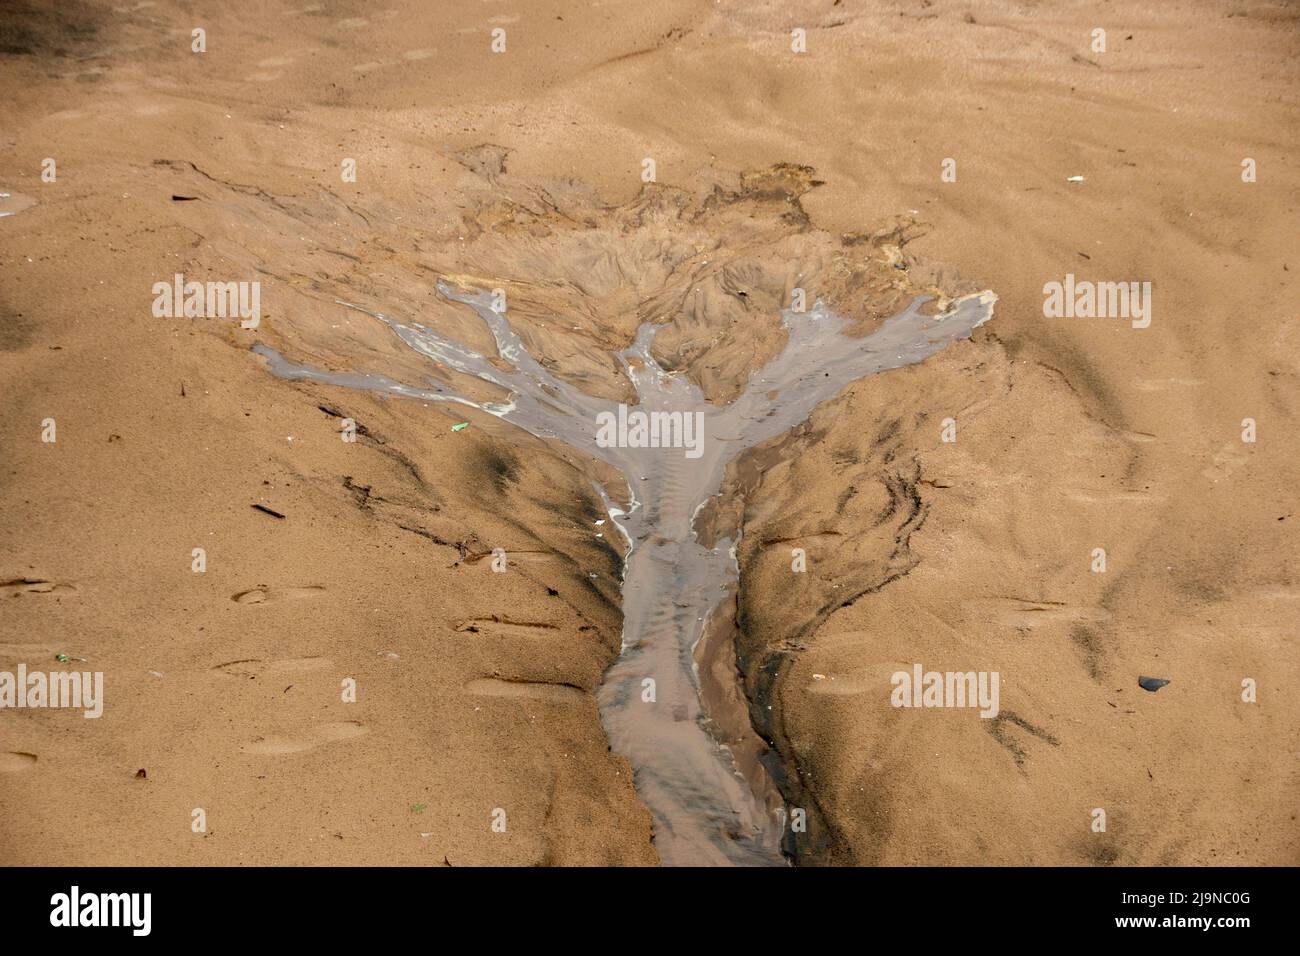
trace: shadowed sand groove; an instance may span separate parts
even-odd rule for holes
[[[484,410],[539,436],[560,439],[578,451],[615,466],[627,480],[629,504],[622,508],[601,488],[609,516],[625,536],[623,651],[599,688],[600,712],[613,748],[632,762],[638,795],[654,816],[656,847],[664,864],[781,865],[780,796],[762,771],[743,775],[729,749],[712,737],[701,701],[693,653],[709,618],[737,582],[734,542],[724,538],[706,548],[693,527],[697,513],[721,488],[727,464],[739,454],[802,423],[819,403],[835,397],[848,383],[874,373],[919,362],[954,340],[966,338],[992,315],[995,297],[989,291],[955,299],[943,314],[925,315],[921,297],[870,335],[853,339],[844,333],[844,321],[819,301],[806,313],[782,312],[787,341],[780,354],[750,377],[739,398],[725,406],[710,405],[687,376],[664,371],[650,353],[657,326],[642,324],[631,346],[617,356],[637,392],[639,411],[704,413],[702,454],[690,459],[681,448],[601,448],[596,443],[598,413],[617,412],[617,403],[588,395],[547,372],[527,351],[486,292],[464,292],[439,282],[442,295],[469,306],[485,321],[509,370],[419,324],[403,325],[380,313],[367,312],[387,324],[408,346],[455,370],[497,384],[511,393],[508,403],[479,403],[447,391],[415,388],[378,375],[329,372],[287,360],[265,345],[254,346],[277,376],[394,393],[427,400],[460,402]],[[642,701],[644,679],[655,681],[655,703]]]

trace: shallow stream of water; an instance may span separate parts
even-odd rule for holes
[[[373,374],[329,372],[286,360],[271,348],[255,346],[277,376],[382,391],[428,400],[458,402],[484,410],[541,437],[560,439],[577,451],[615,466],[625,478],[628,489],[600,489],[612,522],[621,530],[626,548],[622,591],[624,622],[623,649],[599,688],[600,713],[613,749],[631,761],[638,795],[654,817],[656,849],[667,865],[782,865],[781,832],[787,818],[775,785],[756,761],[739,761],[717,737],[701,697],[695,650],[711,617],[737,587],[737,571],[732,540],[701,544],[694,523],[701,508],[721,490],[727,464],[741,453],[802,423],[819,403],[835,397],[853,380],[920,361],[989,320],[995,300],[991,292],[962,297],[940,315],[925,315],[921,298],[866,337],[846,336],[843,321],[820,302],[806,313],[783,312],[788,341],[780,355],[752,374],[741,396],[726,406],[711,405],[685,376],[664,371],[650,354],[656,327],[646,324],[619,357],[639,399],[632,412],[702,414],[704,430],[697,457],[682,447],[604,447],[597,443],[598,415],[619,413],[618,403],[588,395],[549,373],[527,351],[486,292],[464,292],[440,282],[440,293],[475,310],[493,333],[499,354],[512,371],[428,328],[372,312],[412,348],[454,370],[495,383],[511,393],[507,403],[479,403],[437,387],[416,388]],[[653,702],[646,682],[653,680]]]

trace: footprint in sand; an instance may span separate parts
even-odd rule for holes
[[[271,661],[264,661],[260,659],[242,659],[217,665],[212,669],[224,675],[243,677],[253,679],[264,676],[284,676],[317,671],[329,670],[334,666],[331,659],[320,657],[308,657]]]
[[[306,587],[268,588],[257,588],[232,595],[232,600],[241,605],[272,603],[278,601],[316,596],[325,592],[325,588],[318,586]]]
[[[1046,601],[1037,602],[1013,598],[997,598],[963,602],[963,608],[971,610],[980,618],[1021,630],[1029,630],[1035,627],[1074,623],[1080,621],[1095,623],[1107,622],[1113,615],[1103,608]]]
[[[1157,440],[1157,436],[1150,433],[1131,431],[1120,432],[1120,437],[1130,442],[1138,444],[1144,444],[1153,442]]]
[[[76,586],[71,584],[60,584],[43,579],[21,578],[0,581],[0,595],[7,597],[16,597],[25,594],[47,594],[52,593],[65,594],[77,591]]]
[[[1202,475],[1215,482],[1228,478],[1235,471],[1246,464],[1251,457],[1243,443],[1230,441],[1221,447],[1214,457],[1211,465],[1201,471]]]
[[[562,558],[554,552],[535,550],[511,550],[508,554],[508,564],[551,564],[560,562]],[[486,559],[490,559],[494,556],[491,551],[482,551],[482,552],[470,554],[462,559],[464,564],[469,565],[478,564]]]
[[[0,772],[19,772],[30,769],[37,763],[37,755],[26,752],[0,752]]]
[[[0,190],[0,218],[14,215],[36,204],[36,200],[30,197],[4,190]]]
[[[482,634],[489,636],[539,638],[550,637],[559,629],[557,625],[542,622],[512,621],[508,618],[491,617],[462,619],[450,622],[455,631],[463,633]]]
[[[53,645],[37,644],[0,643],[0,661],[29,662],[53,659],[57,651]]]
[[[241,753],[259,755],[281,755],[305,752],[325,744],[357,738],[368,733],[368,728],[356,721],[340,721],[319,724],[310,729],[308,733],[300,737],[284,737],[275,735],[260,737],[241,747]]]
[[[580,700],[588,696],[584,691],[571,685],[541,682],[503,680],[494,678],[481,678],[469,681],[464,687],[469,693],[479,696],[525,698],[533,700],[570,701]]]

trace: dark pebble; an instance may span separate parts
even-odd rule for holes
[[[1145,690],[1153,693],[1171,682],[1166,679],[1144,676],[1138,677],[1138,683],[1141,688]]]

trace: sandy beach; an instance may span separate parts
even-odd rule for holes
[[[1189,866],[1299,864],[1298,771],[1300,322],[1299,6],[1264,2],[697,2],[239,2],[217,5],[18,0],[0,14],[0,484],[0,672],[76,670],[103,675],[102,712],[0,703],[0,862],[10,865],[648,866],[662,864]],[[652,397],[709,425],[698,461],[674,446],[621,457],[595,444],[596,413]],[[927,672],[980,675],[989,712],[919,690]],[[800,388],[816,385],[818,405],[785,421]],[[793,331],[833,315],[843,337]],[[186,315],[189,282],[222,284],[209,293]]]

